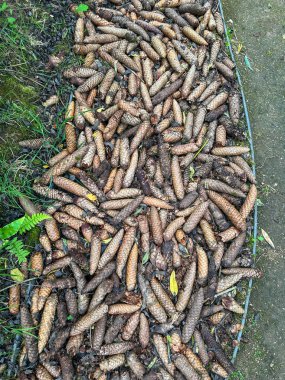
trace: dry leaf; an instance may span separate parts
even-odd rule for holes
[[[25,280],[25,277],[23,273],[17,268],[13,269],[12,269],[10,273],[12,280],[16,282],[21,282]]]
[[[267,232],[262,229],[261,230],[262,235],[268,244],[274,249],[275,249],[275,246],[268,234]]]

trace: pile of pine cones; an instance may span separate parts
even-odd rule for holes
[[[260,277],[261,271],[251,268],[252,261],[245,246],[250,228],[249,218],[257,197],[255,179],[248,163],[249,155],[245,131],[240,120],[240,97],[232,61],[227,56],[223,39],[224,29],[220,13],[213,1],[169,0],[154,1],[134,0],[127,2],[112,0],[80,14],[76,23],[74,52],[85,57],[83,65],[66,70],[63,75],[77,88],[66,112],[66,147],[49,161],[49,168],[33,187],[35,192],[56,202],[45,211],[52,217],[46,221],[40,240],[43,250],[32,255],[30,265],[34,276],[38,276],[29,305],[20,301],[20,286],[16,285],[10,289],[12,313],[20,315],[23,329],[38,326],[35,334],[26,335],[20,361],[20,379],[155,379],[210,379],[214,373],[225,379],[235,369],[228,357],[241,325],[235,322],[234,314],[243,314],[243,308],[234,298],[237,284],[244,278]],[[22,147],[41,147],[42,139],[21,142]],[[30,214],[37,211],[30,202],[21,200],[23,207]],[[76,5],[70,8],[76,13]]]

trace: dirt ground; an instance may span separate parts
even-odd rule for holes
[[[276,249],[272,249],[264,242],[258,242],[258,251],[257,258],[258,266],[264,270],[265,274],[261,280],[255,282],[252,294],[250,312],[244,336],[250,341],[246,344],[242,344],[241,350],[238,356],[238,367],[247,379],[254,380],[261,380],[265,379],[278,380],[285,380],[285,364],[284,357],[285,347],[284,306],[285,290],[284,279],[285,263],[284,258],[285,236],[284,230],[285,216],[284,196],[285,192],[284,160],[285,154],[285,110],[284,106],[285,94],[285,75],[284,71],[285,55],[284,51],[285,43],[284,0],[274,0],[266,1],[228,0],[223,2],[226,20],[232,19],[238,39],[245,49],[246,53],[250,60],[253,71],[245,67],[243,54],[239,54],[240,58],[239,66],[241,70],[253,131],[260,199],[264,205],[259,208],[259,234],[262,227],[269,234],[275,245]]]

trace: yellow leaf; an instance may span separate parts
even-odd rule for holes
[[[93,136],[95,139],[98,133],[98,131],[95,131],[93,134]]]
[[[91,201],[93,201],[93,202],[97,200],[97,198],[94,194],[90,193],[88,193],[86,197]]]
[[[267,243],[274,249],[275,249],[275,246],[273,242],[269,236],[267,232],[262,229],[261,230],[262,235]]]
[[[176,280],[175,271],[172,271],[171,275],[170,276],[170,290],[171,292],[175,297],[178,293],[178,285]]]
[[[237,53],[238,55],[241,51],[243,47],[242,43],[238,43]]]
[[[104,111],[105,108],[103,107],[99,108],[95,111],[98,112],[99,112],[99,113],[103,111]]]
[[[108,244],[112,239],[113,238],[110,238],[102,240],[103,245],[104,244]]]
[[[25,277],[23,273],[17,268],[13,269],[10,272],[11,277],[13,281],[18,282],[19,282],[19,283],[24,281],[25,279]]]
[[[45,164],[44,166],[43,164],[43,168],[47,169],[48,167],[49,169],[49,165]]]

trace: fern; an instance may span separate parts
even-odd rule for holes
[[[14,237],[12,240],[4,242],[5,249],[9,252],[17,257],[19,263],[25,262],[26,261],[26,257],[29,255],[29,251],[24,248],[24,246],[23,242]]]
[[[0,241],[0,250],[4,249],[17,257],[19,263],[25,262],[26,258],[29,254],[29,252],[24,246],[23,242],[19,240],[15,237],[10,240],[7,240],[17,234],[22,234],[29,231],[42,221],[50,218],[50,216],[46,214],[42,213],[36,213],[31,216],[27,215],[15,220],[4,227],[0,228],[0,239],[3,241]]]
[[[0,239],[7,239],[19,232],[21,234],[30,230],[42,221],[47,219],[51,217],[50,216],[46,214],[42,213],[37,213],[30,216],[26,215],[20,218],[13,221],[7,225],[1,228],[0,229]]]
[[[19,229],[19,233],[22,234],[30,230],[36,226],[39,223],[47,219],[50,219],[50,216],[46,214],[42,213],[36,213],[31,216],[25,215],[25,218],[24,223],[22,223]]]

